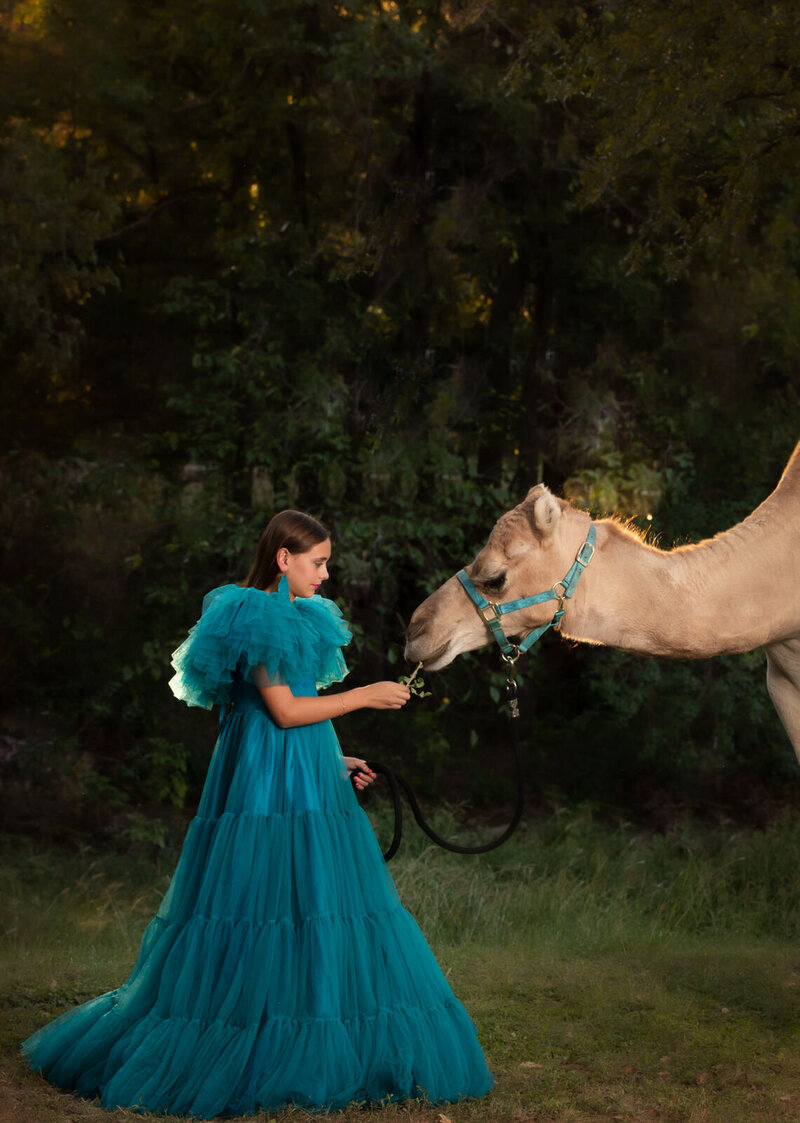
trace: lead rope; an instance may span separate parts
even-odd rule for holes
[[[498,848],[510,838],[520,823],[524,806],[524,783],[518,731],[519,710],[514,665],[519,655],[518,651],[515,655],[502,657],[506,665],[506,677],[505,692],[511,726],[515,775],[517,790],[514,811],[510,822],[500,835],[487,843],[471,846],[460,845],[444,838],[436,832],[424,818],[413,790],[403,776],[394,771],[391,767],[376,761],[367,761],[368,766],[375,772],[385,777],[392,797],[394,813],[394,831],[392,841],[382,856],[387,863],[396,855],[402,839],[403,815],[401,788],[408,801],[414,818],[421,829],[435,844],[446,850],[460,854],[476,854],[485,853]],[[408,679],[413,681],[422,664]]]

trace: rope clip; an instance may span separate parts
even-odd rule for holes
[[[520,654],[520,649],[512,645],[515,653],[509,656],[502,652],[502,657],[506,665],[506,700],[508,705],[511,719],[515,719],[519,717],[519,709],[517,697],[517,683],[515,679],[514,666]]]

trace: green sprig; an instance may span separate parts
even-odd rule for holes
[[[422,698],[431,696],[431,692],[424,689],[424,681],[419,672],[423,665],[421,660],[411,674],[401,676],[398,681],[402,684],[407,685],[411,693],[417,697]]]

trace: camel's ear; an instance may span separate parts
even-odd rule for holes
[[[548,489],[542,484],[537,484],[528,494],[523,502],[522,507],[534,532],[538,537],[545,538],[551,536],[554,532],[561,514],[561,509],[557,501]]]

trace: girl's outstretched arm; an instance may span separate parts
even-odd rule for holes
[[[401,709],[410,698],[410,691],[406,685],[390,681],[383,681],[341,692],[317,697],[295,697],[288,686],[263,684],[258,675],[253,676],[273,720],[280,728],[286,728],[326,721],[361,708],[388,709]]]

